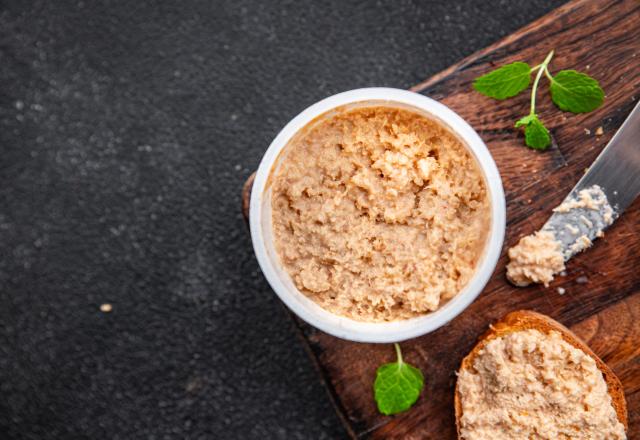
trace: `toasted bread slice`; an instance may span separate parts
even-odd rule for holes
[[[549,317],[532,311],[522,310],[509,313],[489,328],[479,339],[477,344],[463,360],[459,371],[473,368],[474,361],[479,352],[490,340],[509,333],[531,329],[534,329],[546,334],[552,331],[558,332],[567,343],[583,351],[594,359],[606,382],[609,393],[612,399],[612,404],[619,420],[624,426],[626,432],[628,428],[628,418],[626,402],[621,382],[609,367],[576,335],[563,325]],[[462,439],[460,422],[462,414],[462,406],[457,382],[456,384],[454,400],[456,423],[458,438]]]

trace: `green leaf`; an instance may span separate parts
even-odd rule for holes
[[[543,125],[541,121],[537,119],[527,125],[525,129],[525,141],[528,146],[534,149],[546,149],[551,143],[551,138],[547,128]]]
[[[410,408],[417,400],[424,386],[424,380],[422,372],[418,369],[404,362],[402,358],[399,346],[395,344],[398,357],[397,362],[385,364],[378,368],[374,385],[374,396],[377,403],[378,409],[382,414],[388,415],[397,414]]]
[[[473,87],[479,92],[487,96],[500,100],[508,98],[516,95],[527,88],[531,79],[531,68],[527,63],[521,62],[514,62],[514,63],[503,66],[489,73],[479,77],[474,82]]]
[[[552,99],[555,104],[562,110],[574,113],[583,113],[591,111],[597,108],[603,103],[604,97],[604,93],[597,80],[585,74],[572,70],[563,70],[553,77],[550,88]]]
[[[525,126],[532,122],[535,119],[537,119],[537,116],[535,114],[531,114],[522,118],[516,122],[515,126],[516,128],[524,125]]]
[[[545,149],[551,144],[551,138],[547,129],[535,114],[530,114],[517,121],[515,125],[516,127],[525,126],[525,141],[526,145],[534,149]]]

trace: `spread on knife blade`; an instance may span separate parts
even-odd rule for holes
[[[507,267],[507,277],[514,284],[518,286],[524,286],[534,283],[543,283],[546,287],[552,281],[555,274],[565,269],[564,263],[574,255],[590,247],[594,239],[603,236],[604,229],[613,223],[616,214],[613,208],[609,203],[603,190],[597,185],[593,185],[567,197],[563,203],[554,209],[554,213],[541,230],[531,235],[524,237],[508,251],[510,261]]]

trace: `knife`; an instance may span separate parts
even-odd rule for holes
[[[620,128],[584,175],[561,204],[557,207],[541,230],[553,232],[557,241],[561,243],[565,261],[586,248],[596,239],[602,236],[602,231],[612,224],[636,198],[640,192],[640,103],[638,103],[631,112]]]

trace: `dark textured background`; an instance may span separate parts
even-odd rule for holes
[[[341,438],[345,435],[285,312],[259,272],[239,210],[241,184],[258,163],[270,140],[291,117],[313,102],[334,93],[363,86],[409,87],[561,4],[562,0],[510,1],[341,1],[296,0],[277,3],[251,0],[157,2],[151,1],[0,1],[0,439],[165,439],[217,438],[248,439]],[[111,313],[100,312],[102,302],[114,305]]]

